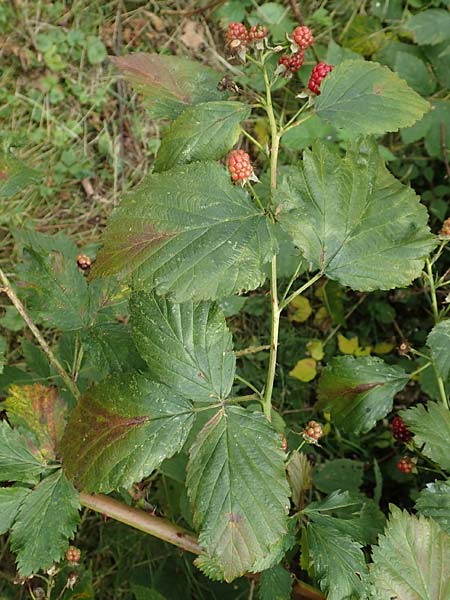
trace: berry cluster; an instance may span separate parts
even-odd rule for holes
[[[308,441],[312,443],[316,443],[323,435],[323,429],[321,424],[313,420],[308,422],[303,433],[304,438]]]
[[[308,85],[308,87],[311,91],[317,95],[320,95],[320,86],[324,78],[333,70],[334,66],[328,64],[324,62],[319,62],[313,69],[311,75]]]
[[[297,47],[293,47],[293,52],[300,50],[305,50],[313,44],[314,38],[312,32],[310,28],[306,26],[299,26],[294,29],[291,35],[292,35],[293,44],[292,45]]]
[[[228,157],[228,166],[231,177],[234,182],[240,182],[244,183],[253,176],[253,170],[248,153],[241,149],[231,151]]]
[[[408,429],[405,424],[403,420],[400,416],[395,416],[391,423],[391,428],[393,437],[397,440],[406,443],[410,441],[412,437],[412,433]]]
[[[397,465],[397,469],[401,472],[405,474],[409,474],[413,472],[415,468],[415,464],[412,459],[406,456],[404,456],[398,461]]]
[[[268,36],[268,31],[266,27],[258,25],[252,26],[249,31],[243,23],[233,22],[229,24],[226,35],[227,43],[230,50],[234,53],[241,54],[245,53],[246,47],[250,44],[254,44],[258,49],[262,49],[264,46],[264,39]]]
[[[304,55],[302,51],[299,51],[294,54],[290,56],[284,55],[281,56],[278,61],[278,65],[282,68],[284,77],[289,77],[300,69],[303,64],[304,60]]]

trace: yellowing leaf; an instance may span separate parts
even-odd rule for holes
[[[319,361],[323,359],[324,355],[323,345],[321,341],[316,339],[311,339],[307,344],[307,349],[312,358],[316,360],[317,361]]]
[[[267,119],[258,119],[255,124],[254,129],[254,133],[256,138],[262,146],[265,146],[269,140],[270,134],[269,130],[267,126]]]
[[[389,342],[381,342],[374,345],[373,352],[376,354],[380,354],[380,355],[389,353],[394,349],[395,345]]]
[[[358,346],[354,353],[354,356],[369,356],[372,350],[372,346],[368,345],[370,346],[360,347]]]
[[[289,318],[293,321],[298,322],[303,322],[307,320],[312,313],[312,309],[310,303],[308,299],[302,296],[295,297],[289,305],[296,310]]]
[[[320,327],[321,326],[323,325],[325,321],[329,318],[329,314],[325,307],[322,306],[316,313],[314,317],[314,324]]]
[[[316,361],[312,358],[306,358],[298,361],[294,368],[288,373],[293,377],[303,382],[308,382],[314,379],[317,374],[317,365]]]
[[[19,429],[25,432],[45,458],[52,460],[56,459],[57,447],[64,431],[67,410],[65,402],[59,397],[56,388],[44,386],[40,384],[19,386],[17,385],[11,386],[9,395],[2,407],[7,411],[10,422]]]
[[[339,333],[338,338],[338,345],[339,349],[343,354],[347,354],[354,355],[359,348],[359,340],[357,336],[353,337],[354,338],[349,339]]]

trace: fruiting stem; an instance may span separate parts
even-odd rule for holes
[[[6,275],[0,267],[0,279],[4,287],[3,286],[0,290],[6,294],[21,316],[43,350],[48,357],[49,361],[55,368],[74,397],[75,399],[79,399],[80,393],[77,387],[68,374],[64,369],[52,351],[27,312],[24,306],[14,291]]]
[[[435,324],[439,323],[440,317],[438,305],[437,300],[436,287],[431,262],[427,257],[426,262],[427,277],[429,284],[431,301],[433,313]],[[437,369],[433,361],[433,367],[435,374],[440,396],[443,403],[446,408],[450,410],[449,400],[446,393],[444,382]]]
[[[263,407],[264,413],[268,420],[271,421],[271,404],[276,367],[279,330],[280,314],[278,300],[277,277],[277,259],[275,254],[271,261],[270,284],[271,306],[272,310],[271,323],[271,332],[269,362],[263,401]],[[270,184],[271,192],[276,189],[277,183],[277,168],[280,137],[273,108],[270,83],[265,64],[263,64],[262,69],[266,93],[266,111],[269,121],[271,133],[270,174]]]

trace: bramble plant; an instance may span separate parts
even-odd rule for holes
[[[230,79],[205,65],[167,55],[138,53],[112,59],[113,64],[142,97],[152,117],[169,121],[152,169],[110,216],[97,257],[63,237],[16,230],[15,239],[24,248],[17,288],[0,269],[1,285],[41,346],[31,351],[43,377],[52,378],[53,385],[13,380],[3,407],[7,418],[0,423],[0,477],[0,533],[8,531],[21,579],[44,570],[50,591],[57,573],[66,572],[63,592],[75,587],[81,551],[71,543],[80,521],[80,507],[88,507],[197,555],[195,565],[211,579],[228,582],[257,573],[260,599],[290,598],[293,584],[307,598],[341,600],[352,598],[447,600],[450,596],[450,334],[449,303],[442,303],[437,292],[449,284],[448,273],[439,274],[438,263],[450,238],[448,219],[435,236],[428,226],[428,212],[413,189],[395,177],[385,165],[381,137],[425,120],[432,106],[388,66],[343,54],[332,64],[319,59],[312,29],[301,24],[274,42],[266,26],[231,23],[225,35],[224,52],[233,69]],[[370,355],[359,348],[328,359],[320,374],[315,408],[290,431],[282,417],[276,383],[281,319],[290,311],[304,309],[305,293],[311,288],[323,296],[326,285],[337,285],[364,294],[408,286],[419,279],[430,301],[434,325],[418,349],[402,340],[403,366]],[[376,458],[363,467],[373,473],[371,489],[359,490],[363,469],[349,472],[346,458],[332,460],[321,485],[312,484],[313,455],[330,437],[354,447],[356,439],[368,439],[383,420],[388,442],[401,448],[394,460],[401,477],[427,470],[434,476],[416,497],[415,513],[382,502],[382,474]],[[223,309],[264,284],[269,278],[270,338],[263,390],[243,376],[236,362],[242,356],[266,350],[258,347],[236,352]],[[131,489],[175,468],[183,505],[173,522],[136,508]],[[342,134],[329,141],[320,132],[293,164],[283,149],[284,136],[313,123]],[[39,175],[10,156],[0,166],[2,196],[34,182]],[[301,380],[312,380],[325,353],[323,342],[312,340],[302,364]],[[418,380],[424,385],[420,401],[395,414],[394,397]],[[57,350],[47,343],[38,326],[62,332]],[[300,557],[300,568],[291,569],[292,557]],[[326,487],[334,476],[342,485]],[[306,70],[302,85],[296,76]]]

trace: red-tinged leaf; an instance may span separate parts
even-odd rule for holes
[[[191,428],[194,415],[190,401],[175,395],[166,386],[157,384],[136,373],[107,378],[84,395],[70,416],[61,445],[64,468],[69,477],[75,480],[80,488],[87,491],[106,492],[133,484],[151,473],[162,461],[181,449]]]
[[[62,437],[66,419],[67,407],[65,402],[58,395],[57,388],[47,387],[39,384],[21,386],[15,385],[10,388],[9,395],[2,407],[7,411],[10,422],[30,439],[43,456],[48,460],[55,460],[57,453],[57,446]]]
[[[207,101],[223,99],[224,94],[218,90],[218,84],[222,75],[208,67],[184,58],[163,55],[144,53],[137,53],[122,57],[111,57],[111,61],[122,74],[132,83],[134,88],[143,95],[152,116],[156,118],[175,118],[189,105]]]

